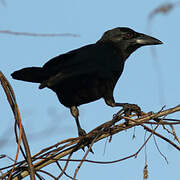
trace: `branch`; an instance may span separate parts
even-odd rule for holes
[[[124,117],[121,109],[116,115],[114,115],[112,120],[108,121],[97,127],[91,131],[84,137],[70,138],[62,141],[44,149],[40,151],[40,152],[29,158],[33,162],[31,163],[33,171],[28,171],[28,166],[30,169],[30,163],[25,160],[17,163],[7,167],[1,168],[0,167],[0,171],[6,169],[10,170],[0,176],[0,179],[12,176],[12,180],[18,180],[20,176],[22,179],[30,174],[34,171],[35,173],[41,170],[42,168],[58,161],[67,161],[67,162],[62,172],[58,178],[63,174],[65,174],[65,171],[70,161],[79,161],[77,160],[70,159],[73,153],[89,145],[89,148],[83,159],[80,160],[80,166],[81,166],[84,161],[89,162],[105,164],[119,162],[136,156],[144,147],[153,134],[158,137],[170,144],[178,150],[180,151],[180,147],[165,137],[155,131],[157,127],[164,125],[162,124],[176,125],[180,124],[180,120],[172,121],[170,119],[166,119],[160,118],[179,111],[180,111],[180,105],[166,110],[162,110],[156,113],[148,112],[150,113],[145,113],[139,118],[136,116]],[[115,161],[107,162],[91,161],[85,159],[88,153],[91,149],[91,146],[97,142],[109,136],[112,140],[113,135],[131,128],[136,126],[141,126],[151,133],[149,137],[139,149],[137,152],[129,156],[120,159]],[[154,129],[149,128],[147,123],[152,123],[156,124],[156,128]],[[67,156],[68,154],[69,158],[65,160],[63,157]],[[14,165],[14,174],[11,173],[13,166]],[[79,167],[74,175],[74,179],[75,177],[79,169]],[[122,122],[123,119],[129,122]],[[4,76],[0,75],[1,79]],[[15,96],[12,93],[11,95]],[[25,132],[21,133],[24,134]]]
[[[40,37],[52,37],[63,36],[78,37],[79,37],[79,35],[70,33],[56,33],[58,34],[53,33],[49,34],[45,33],[38,33],[22,32],[17,32],[9,30],[0,30],[0,34],[6,34],[10,35],[25,36]]]
[[[15,164],[16,163],[18,156],[20,147],[21,139],[21,137],[24,145],[24,146],[27,157],[26,160],[28,164],[30,175],[32,180],[35,180],[34,169],[32,163],[30,150],[26,136],[24,129],[22,125],[21,120],[19,109],[17,105],[15,95],[13,90],[10,84],[1,71],[0,72],[0,80],[3,88],[5,92],[9,103],[13,112],[15,120],[15,126],[18,125],[19,129],[18,147],[16,156],[15,160]],[[8,179],[10,179],[13,171],[14,171],[15,166],[14,166],[11,171],[11,173]]]

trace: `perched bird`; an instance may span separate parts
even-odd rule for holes
[[[126,60],[134,51],[142,46],[151,45],[155,45],[162,44],[161,41],[150,36],[140,33],[136,32],[130,28],[124,27],[118,27],[113,29],[106,31],[100,39],[96,43],[85,46],[60,55],[50,60],[41,67],[30,67],[19,70],[12,73],[12,78],[19,80],[37,83],[40,83],[39,89],[47,87],[54,91],[57,95],[59,100],[62,104],[70,109],[72,115],[76,121],[79,136],[82,136],[86,134],[84,130],[81,127],[78,119],[79,115],[78,107],[79,105],[87,103],[103,98],[108,106],[114,107],[117,106],[124,106],[128,103],[116,103],[113,96],[113,91],[118,80],[122,73],[124,68],[124,64]],[[130,103],[128,107],[131,108]],[[132,104],[132,110],[134,107]]]

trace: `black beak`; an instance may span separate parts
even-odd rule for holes
[[[162,44],[164,43],[159,40],[153,37],[143,34],[139,34],[138,38],[137,36],[136,39],[136,43],[143,46],[144,45],[157,45]]]

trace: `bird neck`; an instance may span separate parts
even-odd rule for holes
[[[101,42],[104,46],[105,44],[113,49],[113,50],[117,55],[118,56],[120,57],[121,61],[124,61],[125,62],[128,57],[138,48],[140,47],[138,46],[128,46],[130,45],[123,42],[119,42],[107,41],[104,41],[100,40],[96,42],[99,44],[101,44]]]
[[[122,56],[124,61],[126,61],[126,60],[134,51],[140,47],[140,45],[132,45],[132,46],[122,42],[118,42],[120,43],[114,43],[114,47],[116,48],[118,53]]]

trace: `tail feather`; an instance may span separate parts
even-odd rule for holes
[[[24,68],[20,70],[14,72],[10,75],[15,79],[25,81],[39,83],[44,82],[42,81],[46,80],[47,76],[47,74],[42,71],[44,70],[40,67],[31,67],[27,68]]]

